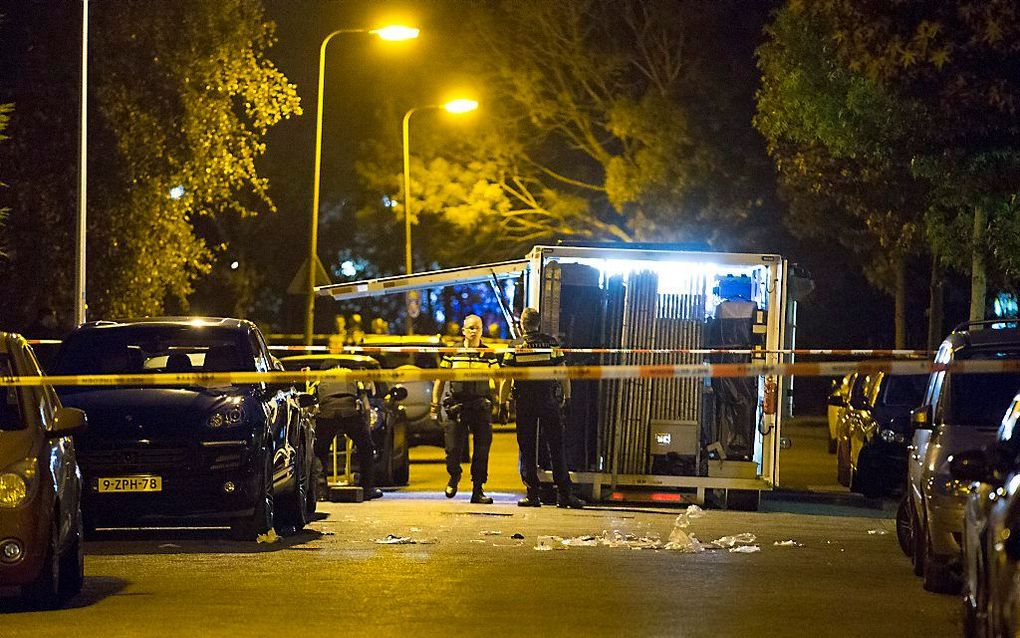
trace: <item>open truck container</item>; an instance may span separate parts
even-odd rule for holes
[[[569,354],[568,365],[737,363],[753,361],[780,363],[779,349],[794,345],[787,331],[787,262],[778,255],[708,252],[647,247],[541,246],[534,247],[524,259],[319,287],[316,293],[342,300],[460,284],[491,283],[494,293],[508,291],[517,313],[525,304],[540,309],[544,331],[558,337],[564,348],[747,349],[761,351],[755,354]],[[704,502],[706,490],[723,490],[730,508],[756,509],[761,492],[778,484],[781,413],[776,398],[785,396],[783,378],[750,377],[726,379],[633,379],[572,382],[572,400],[565,424],[565,450],[574,481],[594,499]]]

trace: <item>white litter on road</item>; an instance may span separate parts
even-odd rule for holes
[[[262,544],[271,544],[276,542],[280,539],[274,528],[270,528],[270,529],[267,533],[256,536],[256,542]]]
[[[712,544],[720,548],[732,548],[736,546],[747,545],[754,545],[757,541],[757,537],[752,533],[743,533],[735,535],[722,537],[712,542]]]
[[[487,536],[498,536],[502,534],[502,532],[497,530],[484,530],[480,532],[480,535]]]
[[[760,547],[757,545],[742,545],[729,548],[729,553],[755,553],[760,552]]]
[[[433,544],[437,541],[434,539],[417,539],[409,537],[398,536],[390,534],[381,539],[376,539],[373,541],[377,544]]]
[[[776,541],[772,544],[775,546],[782,547],[804,547],[803,543],[798,542],[793,540],[784,540],[782,541]]]
[[[883,529],[872,529],[867,531],[868,536],[869,535],[885,535],[889,532]]]

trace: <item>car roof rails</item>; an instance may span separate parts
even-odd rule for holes
[[[983,320],[973,320],[962,322],[953,328],[952,332],[960,332],[971,331],[973,327],[988,327],[993,329],[1016,328],[1020,328],[1020,319],[1016,318],[999,318],[1001,319]]]

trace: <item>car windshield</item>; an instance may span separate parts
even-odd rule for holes
[[[25,426],[22,416],[18,388],[14,386],[5,386],[0,389],[2,393],[2,401],[0,401],[0,431],[22,430]],[[15,376],[9,357],[5,354],[0,354],[0,376]]]
[[[928,375],[889,375],[884,378],[883,384],[884,392],[882,400],[886,406],[906,406],[915,407],[921,405],[928,379]]]
[[[305,368],[313,370],[326,370],[334,368],[346,368],[355,370],[366,369],[378,369],[380,366],[378,362],[372,359],[321,358],[298,359],[288,358],[281,361],[286,371],[299,371]]]
[[[438,368],[439,357],[438,353],[423,352],[415,353],[395,352],[373,353],[373,357],[378,359],[382,368],[391,369],[409,365],[427,369]],[[391,345],[402,347],[434,347],[438,344],[431,343],[425,344],[370,344],[374,347]]]
[[[126,374],[168,372],[184,373],[193,372],[207,372],[256,371],[255,363],[245,331],[234,329],[205,326],[143,326],[116,328],[104,328],[80,332],[69,337],[62,346],[54,366],[55,374]]]
[[[987,427],[998,427],[1007,409],[1010,405],[1020,385],[1020,373],[978,373],[960,374],[947,374],[949,392],[944,419],[949,423]],[[1020,351],[984,351],[976,350],[957,353],[956,360],[980,360],[1013,359],[1020,358]]]

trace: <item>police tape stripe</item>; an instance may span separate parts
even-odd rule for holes
[[[775,376],[841,376],[855,371],[867,373],[882,372],[901,375],[913,375],[945,370],[960,373],[1020,373],[1020,360],[961,361],[950,364],[933,364],[927,361],[903,361],[887,360],[863,362],[785,363],[774,364],[758,363],[720,364],[581,366],[516,367],[459,369],[391,369],[357,370],[342,369],[306,371],[199,373],[180,374],[168,373],[117,375],[76,375],[37,377],[0,377],[0,386],[36,386],[46,384],[58,386],[160,386],[242,384],[341,381],[384,381],[394,383],[437,380],[448,381],[478,381],[490,379],[556,380],[561,379],[589,380],[630,379],[646,378],[651,379]]]
[[[716,348],[559,348],[555,351],[570,354],[683,354],[703,355],[722,354],[745,355],[780,354],[830,356],[918,357],[931,357],[931,352],[924,350],[892,349],[804,349]],[[494,352],[538,353],[551,352],[553,348],[529,348],[495,347],[470,348],[451,346],[362,346],[351,345],[340,348],[343,353],[399,353],[403,354],[438,353]],[[302,352],[331,352],[330,347],[325,345],[269,345],[270,350]],[[60,344],[61,340],[40,339],[27,341],[31,344]]]

